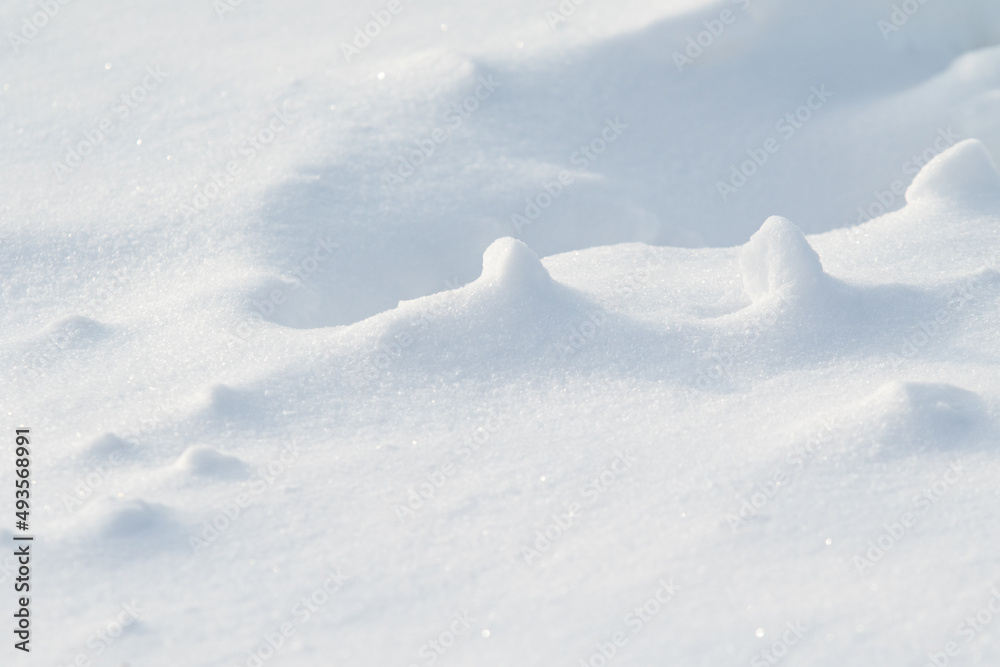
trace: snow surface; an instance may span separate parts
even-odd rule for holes
[[[33,656],[3,646],[1,661],[61,665],[546,665],[1000,665],[1000,524],[997,520],[1000,414],[1000,5],[993,0],[818,0],[503,2],[400,1],[389,23],[349,60],[341,47],[390,2],[234,1],[65,2],[31,35],[0,54],[0,389],[6,433],[27,425],[33,432]],[[6,35],[52,3],[11,0],[0,7]],[[2,550],[0,612],[11,619],[13,556]],[[4,483],[0,540],[11,544],[14,499]]]

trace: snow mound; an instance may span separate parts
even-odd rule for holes
[[[72,315],[60,319],[47,326],[41,335],[61,348],[77,348],[84,347],[102,340],[110,334],[111,328],[91,318],[80,315]]]
[[[928,201],[941,200],[960,205],[973,206],[997,202],[1000,197],[1000,174],[989,152],[981,141],[974,139],[967,139],[956,144],[927,163],[916,176],[905,194],[906,201],[911,204]]]
[[[864,401],[865,422],[871,425],[871,435],[879,447],[903,453],[912,449],[933,446],[957,447],[974,444],[990,425],[987,407],[979,395],[951,384],[912,382],[892,380],[886,383]]]
[[[400,303],[398,308],[370,319],[365,346],[374,341],[375,345],[365,364],[367,377],[374,378],[375,370],[398,369],[408,366],[426,368],[431,364],[454,367],[461,373],[493,372],[536,363],[540,358],[568,356],[571,349],[574,353],[604,333],[609,317],[600,307],[578,292],[553,280],[534,252],[522,242],[511,238],[502,238],[492,243],[484,252],[482,273],[476,280],[460,288]]]
[[[251,400],[249,396],[224,384],[215,384],[208,389],[207,396],[207,404],[203,413],[212,418],[224,420],[249,415],[252,409]]]
[[[35,376],[52,370],[76,355],[71,353],[94,348],[111,337],[114,328],[80,315],[72,315],[55,320],[41,328],[36,330],[13,344],[10,349],[12,358],[19,362],[12,368],[18,376]]]
[[[776,296],[786,300],[804,296],[818,289],[825,276],[819,257],[810,245],[801,231],[794,223],[780,216],[771,216],[743,247],[739,256],[739,264],[742,273],[744,288],[754,303]]]
[[[88,459],[99,459],[104,460],[116,455],[120,457],[126,454],[135,448],[134,444],[121,438],[113,433],[109,432],[102,435],[86,444],[81,451],[83,456]]]
[[[247,464],[237,457],[223,453],[206,446],[191,446],[185,450],[173,466],[178,470],[193,476],[223,478],[236,478],[244,476],[248,469]]]
[[[108,500],[104,502],[94,503],[89,512],[94,535],[104,539],[125,540],[151,535],[160,535],[173,532],[174,526],[170,511],[166,506],[137,499],[135,500]]]
[[[480,277],[474,284],[478,286],[485,286],[507,290],[513,293],[522,295],[543,293],[551,290],[554,283],[549,274],[533,251],[524,243],[511,237],[504,237],[493,242],[485,251],[483,257],[483,269]]]

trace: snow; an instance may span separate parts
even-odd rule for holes
[[[772,216],[765,221],[761,228],[750,239],[741,250],[739,260],[745,291],[755,302],[771,296],[808,299],[810,293],[820,289],[825,276],[818,256],[799,229],[790,221],[779,216]]]
[[[915,205],[936,200],[945,200],[951,207],[984,207],[988,210],[996,210],[997,200],[1000,196],[1000,175],[986,147],[977,139],[969,139],[956,144],[953,148],[931,160],[916,177],[906,192],[906,203]]]
[[[0,7],[9,49],[0,58],[0,381],[5,429],[32,428],[33,659],[53,665],[574,665],[992,665],[1000,659],[995,603],[1000,419],[1000,5],[992,1],[782,0],[528,3],[213,1],[48,3],[14,0]],[[0,613],[13,614],[13,550],[0,557]],[[0,542],[13,543],[13,497],[4,481]],[[50,4],[45,25],[21,33]],[[24,659],[8,644],[1,665]],[[353,42],[372,20],[374,37]]]

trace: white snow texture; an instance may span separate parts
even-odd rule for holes
[[[1000,665],[1000,142],[1000,4],[993,0],[605,0],[449,2],[433,0],[8,1],[0,9],[8,49],[0,57],[0,393],[6,445],[0,467],[0,611],[5,619],[0,664],[228,667],[326,666],[924,666]],[[14,429],[31,428],[31,656],[14,649]]]

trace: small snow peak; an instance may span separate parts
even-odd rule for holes
[[[551,285],[552,279],[534,252],[522,242],[510,237],[504,237],[493,242],[485,251],[483,257],[483,270],[479,280],[490,286],[508,286],[514,289],[544,290]]]
[[[742,248],[739,259],[745,290],[754,302],[772,295],[789,296],[818,284],[823,275],[822,265],[817,254],[810,245],[799,228],[792,222],[780,216],[771,216]]]
[[[193,446],[186,449],[176,462],[175,467],[179,470],[191,475],[211,477],[239,477],[243,475],[247,468],[246,464],[237,457],[223,453],[211,448],[203,446]]]
[[[147,536],[155,530],[167,531],[171,525],[171,511],[163,505],[147,502],[141,499],[119,501],[108,500],[96,505],[92,513],[97,524],[97,532],[102,538],[127,539]]]
[[[208,392],[208,398],[209,408],[218,413],[233,413],[238,412],[244,402],[243,397],[241,393],[228,386],[221,384],[211,386]]]
[[[901,448],[949,443],[952,447],[963,441],[968,441],[989,424],[988,408],[980,395],[951,384],[915,382],[891,381],[883,385],[865,401],[875,410],[871,417],[879,432],[873,439]]]
[[[116,434],[108,432],[90,442],[83,448],[83,452],[86,457],[96,459],[105,459],[110,460],[113,456],[117,460],[134,448],[133,444],[119,437]]]
[[[974,205],[1000,199],[1000,175],[990,153],[979,139],[968,139],[958,143],[934,158],[921,169],[906,192],[906,202],[911,203],[932,200],[948,200],[966,205]]]
[[[50,324],[44,331],[46,338],[61,348],[81,348],[86,347],[104,339],[111,333],[110,327],[90,318],[80,315],[71,315],[62,318]]]

